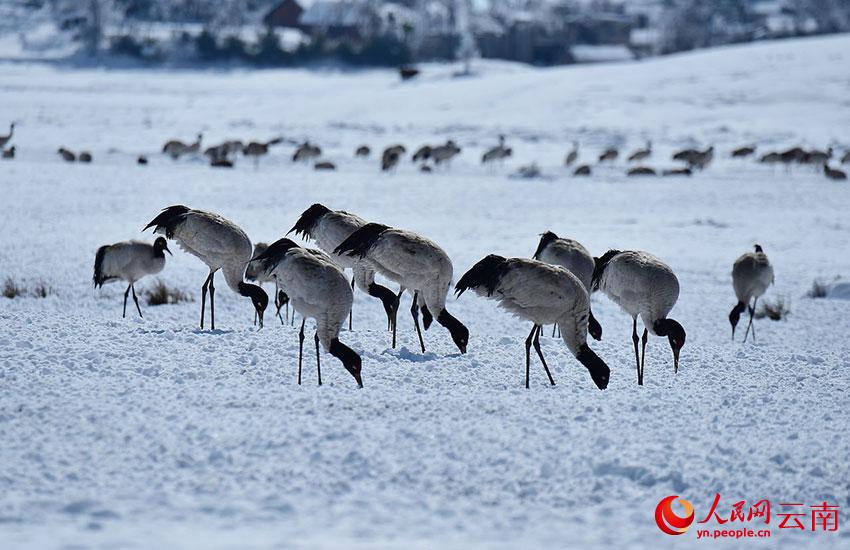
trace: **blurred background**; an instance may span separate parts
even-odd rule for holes
[[[62,60],[80,63],[112,63],[177,66],[202,64],[264,66],[332,65],[346,67],[398,67],[426,61],[469,61],[476,58],[502,59],[543,66],[638,59],[699,48],[760,40],[850,31],[850,0],[527,0],[11,0],[1,0],[0,5],[0,60]]]

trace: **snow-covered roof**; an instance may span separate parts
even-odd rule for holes
[[[576,63],[624,61],[634,60],[635,54],[627,47],[623,45],[577,45],[569,48],[569,52]]]

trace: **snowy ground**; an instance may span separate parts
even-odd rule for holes
[[[823,147],[850,137],[850,37],[837,37],[726,49],[634,64],[540,70],[488,63],[477,78],[453,79],[449,68],[431,67],[420,81],[401,85],[393,73],[71,71],[35,65],[0,65],[0,128],[16,119],[18,159],[0,162],[4,214],[0,220],[0,278],[50,285],[55,295],[0,301],[0,546],[16,548],[120,547],[124,548],[643,547],[697,545],[695,528],[675,539],[659,532],[652,517],[658,500],[674,493],[692,501],[701,520],[719,491],[725,513],[738,500],[815,504],[824,500],[850,510],[850,407],[850,319],[847,300],[805,298],[814,280],[850,276],[850,189],[807,168],[776,169],[726,158],[731,147],[755,141],[763,149],[796,145]],[[549,388],[539,364],[532,365],[532,390],[523,389],[523,341],[530,327],[471,294],[447,306],[472,332],[468,355],[460,356],[439,325],[425,334],[429,353],[419,355],[411,322],[402,306],[399,349],[391,351],[379,302],[356,294],[353,331],[340,337],[363,355],[365,388],[359,391],[333,357],[323,355],[325,386],[318,388],[308,361],[305,386],[296,386],[297,330],[270,323],[260,332],[251,325],[251,305],[219,284],[216,333],[196,330],[204,266],[176,248],[160,278],[196,297],[195,303],[144,308],[145,318],[121,318],[119,285],[94,292],[90,282],[94,251],[102,244],[134,237],[163,206],[180,203],[219,212],[242,226],[255,241],[282,237],[305,207],[316,201],[430,236],[450,253],[457,276],[487,253],[530,256],[545,229],[576,238],[597,255],[612,247],[650,250],[675,268],[683,290],[673,314],[689,331],[678,376],[673,376],[669,346],[657,337],[649,342],[645,388],[636,387],[628,318],[602,296],[594,296],[594,311],[604,328],[604,341],[591,345],[612,367],[611,386],[601,393],[560,342],[547,337],[542,342],[558,386]],[[289,163],[292,146],[281,146],[255,170],[247,161],[232,171],[213,171],[200,162],[172,162],[155,154],[168,137],[190,138],[202,130],[207,139],[311,138],[340,168],[332,174]],[[580,140],[586,162],[609,144],[631,149],[651,138],[658,152],[648,164],[669,167],[669,151],[682,146],[716,144],[720,159],[692,179],[626,179],[623,162],[576,180],[558,166],[572,139]],[[777,273],[768,297],[784,296],[793,311],[786,322],[758,321],[758,345],[730,343],[727,315],[733,304],[731,262],[757,242],[765,246]],[[450,169],[419,175],[406,160],[395,174],[380,174],[376,162],[352,159],[355,145],[437,142],[453,137],[465,150]],[[771,546],[848,547],[850,533],[790,533],[773,520]],[[501,131],[507,135],[516,157],[499,169],[481,168],[477,158]],[[536,160],[551,180],[517,181],[505,177],[514,167]],[[54,152],[60,145],[94,152],[93,165],[67,165]],[[135,165],[139,153],[151,154],[151,166]]]

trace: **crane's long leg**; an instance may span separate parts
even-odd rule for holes
[[[419,322],[419,309],[417,304],[418,298],[418,291],[415,291],[411,308],[411,312],[416,330],[419,340],[422,353],[425,354],[425,349],[424,342]]]
[[[396,299],[393,308],[392,331],[392,348],[395,349],[396,345],[397,323],[397,319],[398,311],[400,304],[400,300],[404,290],[403,286],[396,297]]]
[[[211,330],[215,331],[214,308],[214,295],[215,291],[214,282],[214,272],[210,274],[209,284],[210,302],[210,310]]]
[[[133,298],[139,314],[140,318],[143,318],[142,312],[141,312],[138,300],[135,292],[134,285],[135,284],[131,284],[132,296]]]
[[[540,334],[542,331],[542,326],[538,326],[534,337],[533,344],[536,351],[543,365],[545,371],[549,379],[550,383],[554,386],[555,384],[554,380],[551,374],[547,364],[544,358],[540,347],[539,338]]]
[[[126,305],[131,286],[133,285],[129,284],[124,294],[124,302],[123,309],[122,318],[126,318]]]
[[[634,346],[635,355],[636,361],[636,367],[638,380],[638,384],[642,386],[642,381],[639,356],[638,345],[639,340],[636,327],[636,316],[633,320],[633,331],[632,338]]]
[[[533,326],[531,331],[525,342],[525,355],[526,359],[525,382],[525,386],[527,390],[529,387],[529,382],[530,360],[530,350],[532,343],[533,338],[537,330],[537,324],[533,325]]]
[[[753,320],[755,309],[757,302],[757,296],[753,301],[753,305],[749,307],[749,322],[745,334],[744,343],[746,340],[751,328],[753,333],[753,342],[755,342],[755,328],[753,325]]]
[[[318,334],[316,331],[314,334],[314,338],[316,351],[317,369],[318,385],[321,386],[322,384],[321,377],[320,360],[319,343],[319,339]]]
[[[645,350],[648,338],[648,330],[645,328],[643,332],[642,339],[641,359],[641,363],[639,377],[639,385],[643,385],[643,381],[645,362]]]
[[[297,381],[298,385],[301,385],[302,356],[303,354],[304,330],[304,325],[307,320],[303,318],[301,328],[299,334],[299,353],[298,366]]]
[[[205,306],[207,290],[213,273],[210,273],[202,287],[202,294],[201,317],[201,321],[200,326],[202,330],[204,326]]]
[[[349,331],[352,331],[352,323],[353,311],[353,307],[351,308],[349,312]],[[356,277],[352,276],[351,283],[351,287],[352,291],[354,290],[355,286],[355,278]]]
[[[552,334],[552,338],[555,338],[557,323],[555,323],[554,325],[553,323]]]

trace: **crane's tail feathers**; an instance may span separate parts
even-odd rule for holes
[[[533,258],[539,260],[539,256],[542,252],[546,246],[554,240],[559,237],[551,231],[547,231],[543,233],[542,232],[538,247],[534,253]]]
[[[369,250],[377,241],[382,234],[390,228],[386,225],[375,223],[369,223],[354,232],[334,250],[334,254],[354,256],[362,258],[367,254]]]
[[[174,205],[163,209],[163,211],[144,227],[143,231],[153,227],[155,232],[163,228],[167,238],[172,238],[175,228],[184,221],[186,216],[190,209],[183,205]]]
[[[591,290],[599,290],[602,275],[605,269],[612,258],[622,251],[612,249],[608,251],[600,257],[594,259],[594,270],[592,276]]]
[[[508,266],[508,260],[501,256],[491,254],[479,261],[462,276],[455,286],[455,292],[458,297],[463,294],[466,290],[471,289],[485,288],[487,292],[487,296],[491,296],[498,285]]]
[[[94,267],[93,282],[95,288],[101,287],[110,277],[104,275],[103,270],[103,262],[109,246],[105,245],[100,247],[97,251]]]
[[[298,235],[304,237],[309,237],[313,228],[320,218],[331,210],[321,204],[317,203],[312,205],[303,212],[293,227],[286,233],[288,234],[294,232]]]
[[[260,268],[263,272],[267,273],[274,269],[283,258],[287,252],[293,248],[298,248],[298,245],[290,239],[286,238],[281,238],[268,246],[268,248],[257,256],[251,259],[250,262],[257,262]]]

